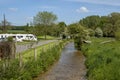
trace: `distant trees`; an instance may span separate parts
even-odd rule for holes
[[[58,26],[59,35],[63,33],[64,31],[65,33],[65,27],[66,27],[68,26],[64,23],[66,22],[59,22],[57,26]]]
[[[95,29],[99,27],[100,28],[101,28],[103,32],[103,36],[108,37],[115,37],[115,32],[116,32],[119,27],[120,29],[120,13],[115,12],[113,13],[112,13],[107,16],[99,16],[97,15],[89,16],[79,21],[79,22],[81,25],[91,29],[95,31]]]
[[[68,27],[69,36],[70,34],[74,40],[75,46],[78,50],[81,50],[81,48],[83,41],[88,40],[88,35],[89,33],[87,29],[79,24],[80,23],[73,23],[75,24],[70,24]]]
[[[92,15],[94,16],[89,16],[85,18],[84,18],[78,22],[81,24],[81,25],[88,28],[95,29],[99,26],[100,20],[100,16],[96,15]]]
[[[33,22],[35,26],[42,26],[40,25],[44,26],[44,32],[45,38],[46,40],[47,31],[48,33],[47,27],[52,25],[52,23],[53,23],[57,20],[57,16],[51,12],[44,11],[42,12],[38,12],[38,13],[34,18]]]

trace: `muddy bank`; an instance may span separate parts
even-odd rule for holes
[[[82,54],[74,48],[74,43],[71,43],[67,44],[63,50],[59,61],[52,66],[49,71],[39,76],[38,78],[34,79],[35,80],[86,80],[85,76],[86,74],[86,68],[84,64],[85,60],[85,57],[82,55],[84,54]]]

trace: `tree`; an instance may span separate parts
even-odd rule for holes
[[[44,27],[45,31],[45,35],[44,33],[45,36],[45,40],[46,39],[47,31],[47,26],[49,26],[57,20],[57,16],[51,12],[44,11],[42,12],[38,12],[38,14],[34,17],[34,21],[33,21],[35,26],[44,25],[45,29]]]
[[[104,36],[107,37],[115,37],[115,33],[120,26],[120,13],[116,12],[114,12],[106,16],[100,16],[102,17],[94,15],[93,16],[89,16],[85,18],[81,19],[83,20],[80,20],[79,24],[80,22],[81,25],[94,30],[98,27],[102,29],[103,33]]]
[[[1,21],[0,25],[3,33],[6,33],[8,29],[11,29],[11,25],[10,27],[11,23],[6,20],[5,15],[3,15],[3,19],[5,20]]]
[[[88,33],[87,29],[82,26],[78,23],[76,23],[69,25],[68,28],[70,34],[73,35],[75,46],[78,50],[82,50],[81,49],[83,42],[83,41],[88,40]]]
[[[63,33],[65,31],[65,27],[66,27],[68,26],[64,23],[66,22],[59,22],[57,26],[58,26],[59,35]]]
[[[24,29],[25,31],[29,33],[29,28],[30,30],[29,26],[29,23],[27,23]]]
[[[82,26],[93,29],[95,30],[99,25],[100,21],[100,17],[97,15],[91,15],[93,16],[89,16],[85,18],[84,18],[78,22],[82,25]]]

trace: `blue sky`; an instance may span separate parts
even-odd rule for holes
[[[107,15],[111,13],[112,12],[120,12],[120,0],[0,0],[0,21],[4,20],[3,19],[3,15],[5,12],[6,18],[7,20],[13,24],[11,25],[24,25],[29,22],[32,21],[33,17],[34,16],[40,11],[47,11],[52,12],[58,16],[58,18],[57,22],[63,21],[68,24],[76,22],[85,17],[91,15],[98,15],[102,16],[103,15]]]

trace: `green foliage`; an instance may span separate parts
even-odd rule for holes
[[[51,12],[44,11],[42,12],[38,12],[38,13],[34,18],[34,22],[33,22],[35,26],[38,26],[43,25],[44,27],[44,31],[43,29],[45,37],[46,40],[46,36],[49,30],[48,31],[47,27],[52,25],[57,19],[57,16]],[[38,31],[40,30],[35,30]]]
[[[103,36],[103,32],[100,28],[96,28],[95,31],[95,36],[98,37],[102,37]]]
[[[44,11],[42,12],[38,12],[38,13],[34,18],[34,24],[37,25],[41,24],[46,25],[51,25],[56,19],[57,21],[57,16],[51,12]]]
[[[8,66],[4,67],[3,68],[3,63],[4,63],[6,62],[2,60],[1,62],[0,60],[0,79],[3,80],[33,80],[31,79],[42,73],[48,70],[48,69],[53,63],[59,59],[61,50],[64,44],[65,43],[67,42],[65,41],[60,42],[58,45],[51,46],[51,49],[50,47],[46,48],[46,50],[45,52],[42,48],[42,51],[38,51],[39,53],[37,55],[37,59],[35,62],[34,57],[31,57],[31,58],[27,56],[30,55],[32,56],[32,54],[28,54],[26,57],[26,61],[24,62],[22,67],[19,66],[19,60],[17,59],[13,60],[9,60],[9,62]],[[31,49],[30,52],[32,52]]]
[[[79,23],[83,26],[87,27],[88,28],[94,29],[98,27],[100,22],[100,16],[96,15],[91,15],[93,16],[89,16],[85,18],[82,19],[82,21],[81,19]]]
[[[95,15],[89,16],[85,18],[84,18],[78,22],[82,25],[82,26],[93,29],[94,30],[98,27],[102,29],[103,33],[104,36],[107,37],[115,37],[115,33],[118,27],[119,29],[120,25],[120,13],[114,12],[106,16],[97,16]]]
[[[77,34],[74,38],[74,42],[75,46],[76,49],[81,50],[82,45],[83,41],[82,40],[82,36],[79,34],[78,36]]]
[[[9,37],[6,39],[10,42],[13,42],[13,37]]]
[[[89,35],[90,36],[95,36],[95,31],[91,29],[88,29]]]
[[[120,27],[115,33],[115,38],[118,40],[120,40]]]
[[[88,33],[89,34],[88,30],[87,30],[82,26],[81,25],[76,23],[77,24],[73,24],[69,25],[68,29],[69,33],[74,39],[75,47],[79,50],[81,50],[81,48],[83,41],[88,39],[89,37]]]
[[[85,44],[82,46],[82,50],[85,55],[87,58],[86,63],[85,63],[88,69],[87,75],[88,79],[89,80],[120,80],[120,67],[119,69],[120,63],[119,65],[120,61],[120,46],[119,48],[120,44],[119,44],[120,42],[119,41],[111,42],[103,44],[101,44],[101,42],[110,40],[112,39],[104,38],[93,38],[92,40],[92,44]]]

